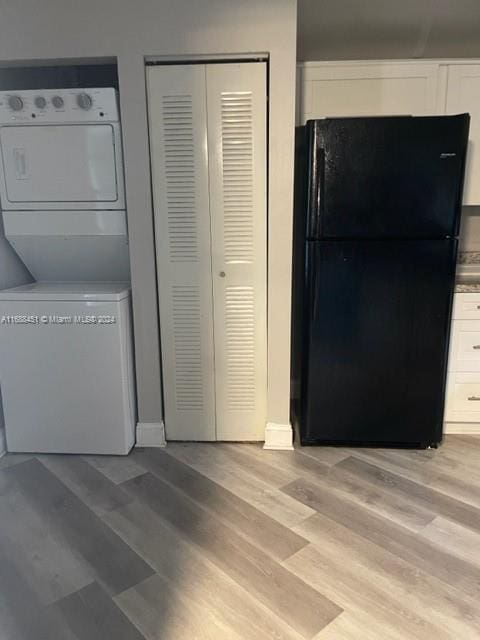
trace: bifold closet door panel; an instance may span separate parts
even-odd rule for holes
[[[266,262],[267,232],[266,206],[266,63],[209,64],[206,69],[207,91],[208,139],[212,243],[212,254],[217,436],[217,440],[263,440],[265,432],[267,387],[267,276]]]
[[[211,252],[207,136],[205,65],[147,66],[147,79],[157,265],[164,393],[166,435],[169,440],[215,440],[214,358],[213,333]]]

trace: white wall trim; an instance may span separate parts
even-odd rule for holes
[[[480,435],[480,423],[476,423],[472,422],[471,423],[463,422],[444,422],[444,433],[448,435],[449,434],[466,435]]]
[[[265,438],[264,449],[271,450],[293,450],[293,430],[291,424],[280,424],[268,422],[265,431]]]
[[[5,433],[4,429],[0,426],[0,458],[4,456],[5,455],[7,451],[6,446],[6,440]]]
[[[163,422],[145,423],[138,422],[136,429],[136,447],[166,447],[165,428]]]

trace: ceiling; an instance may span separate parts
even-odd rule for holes
[[[480,0],[298,0],[298,60],[378,59],[413,58],[480,58]]]

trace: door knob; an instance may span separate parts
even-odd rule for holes
[[[226,273],[224,271],[220,271],[219,274],[219,275],[221,278],[225,278],[226,277]]]

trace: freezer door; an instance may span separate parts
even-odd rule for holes
[[[429,241],[327,241],[307,243],[307,275],[304,332],[301,435],[303,443],[321,442],[427,445],[441,440],[447,351],[456,248],[456,240]]]
[[[309,122],[307,126],[310,141],[309,158],[311,167],[308,212],[308,237],[314,239],[331,238],[430,238],[456,235],[458,231],[469,123],[469,115],[457,116],[417,117],[349,118],[329,119]]]

